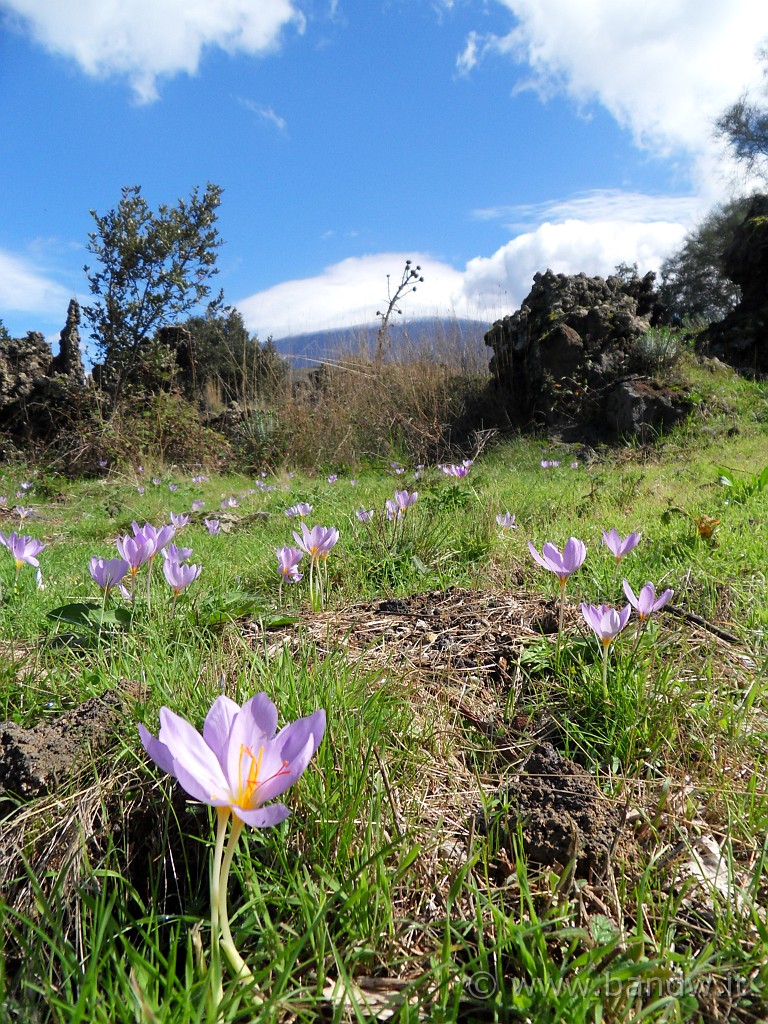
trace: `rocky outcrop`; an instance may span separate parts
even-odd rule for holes
[[[574,437],[650,435],[680,419],[690,408],[683,395],[649,379],[637,342],[664,319],[664,310],[654,289],[654,275],[597,277],[557,274],[550,270],[535,275],[533,288],[518,311],[496,322],[484,337],[493,354],[491,367],[500,388],[507,396],[507,410],[513,424],[545,426]]]
[[[52,358],[48,374],[60,374],[69,377],[75,382],[85,382],[85,372],[80,347],[79,325],[80,321],[80,309],[77,301],[74,297],[69,304],[66,323],[64,328],[60,333],[59,354]]]
[[[718,358],[736,368],[760,374],[768,373],[768,195],[758,194],[753,197],[743,223],[737,230],[724,256],[723,266],[726,276],[741,288],[741,301],[723,320],[711,325],[699,338],[699,348],[704,354]]]
[[[79,306],[74,298],[70,303],[65,327],[60,334],[60,352],[54,358],[49,344],[40,332],[30,332],[22,339],[0,339],[0,431],[13,440],[32,441],[47,440],[78,418],[88,403],[83,365],[79,344]]]

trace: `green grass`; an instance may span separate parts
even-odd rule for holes
[[[0,492],[12,495],[25,478],[34,515],[20,524],[10,501],[1,526],[42,539],[43,590],[25,565],[15,591],[12,559],[0,548],[0,718],[28,727],[132,680],[135,684],[112,743],[51,793],[25,800],[6,794],[0,805],[0,1004],[8,1022],[178,1022],[372,1019],[371,1000],[392,1003],[402,1020],[753,1021],[764,1016],[768,931],[765,919],[768,739],[766,562],[768,490],[718,484],[722,467],[735,479],[756,480],[768,461],[766,386],[691,366],[701,405],[695,418],[650,448],[582,449],[535,439],[510,439],[487,452],[460,482],[431,467],[396,476],[385,461],[325,479],[334,466],[310,475],[271,474],[264,491],[242,476],[198,482],[173,469],[110,476],[104,480],[69,482],[20,468],[0,477]],[[305,774],[286,796],[293,815],[274,829],[246,831],[233,865],[229,894],[233,933],[264,1001],[223,970],[223,997],[214,1008],[207,871],[215,818],[148,762],[135,730],[140,720],[156,733],[159,706],[168,705],[198,726],[221,691],[240,702],[262,689],[276,702],[282,722],[326,708],[328,732]],[[534,743],[538,726],[557,750],[585,768],[626,819],[632,850],[614,849],[606,876],[585,880],[571,865],[526,862],[523,828],[474,828],[479,811],[502,824],[510,811],[503,795]],[[136,521],[160,524],[197,500],[206,505],[179,537],[204,572],[173,607],[158,564],[147,607],[144,571],[127,625],[101,629],[53,620],[48,613],[74,602],[102,603],[86,567],[91,556],[113,557],[115,539]],[[533,562],[526,544],[563,543],[573,534],[587,543],[587,561],[568,583],[565,629],[559,642],[529,621],[473,618],[479,641],[504,629],[519,631],[502,675],[452,656],[464,613],[477,598],[519,596],[521,609],[556,608],[557,583]],[[341,538],[328,560],[326,610],[313,613],[304,581],[279,593],[274,549],[294,541],[285,509],[300,500],[315,506],[307,521],[340,528]],[[579,601],[623,603],[622,578],[637,590],[647,581],[676,590],[673,603],[684,614],[660,613],[640,635],[633,621],[610,648],[608,704],[602,692],[600,649],[577,609]],[[716,887],[696,884],[693,849],[707,835],[721,852]],[[601,542],[601,530],[642,531],[642,543],[617,566]],[[458,588],[456,619],[445,622],[408,598]],[[419,500],[400,523],[387,523],[382,507],[395,488],[419,489]],[[519,528],[501,537],[494,516],[514,511]],[[698,534],[702,515],[720,520],[710,540]],[[211,537],[201,520],[220,516],[225,530]],[[406,598],[400,619],[379,607]],[[354,516],[360,508],[377,510],[371,526]],[[231,494],[240,504],[223,512],[219,503]],[[541,469],[541,459],[558,459],[561,467]],[[131,608],[113,594],[109,606]]]

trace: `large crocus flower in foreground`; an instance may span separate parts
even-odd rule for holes
[[[549,571],[553,572],[558,578],[560,586],[560,600],[559,635],[562,631],[564,608],[564,593],[568,578],[581,567],[586,557],[586,547],[583,542],[572,536],[567,542],[562,552],[552,543],[544,543],[541,555],[530,540],[529,549],[536,562]]]
[[[657,598],[653,584],[649,582],[644,585],[636,596],[627,580],[623,580],[623,588],[627,599],[636,611],[642,623],[649,618],[651,614],[666,605],[672,598],[674,593],[673,589],[666,589]]]
[[[608,651],[610,645],[617,635],[626,625],[631,613],[631,607],[627,604],[619,613],[610,605],[595,606],[582,603],[581,608],[585,620],[601,641],[603,657],[603,688],[605,699],[608,699],[607,677]]]
[[[623,539],[615,527],[608,531],[602,530],[602,536],[603,542],[609,549],[613,555],[617,563],[630,551],[637,545],[640,539],[640,532],[632,532]]]
[[[158,766],[176,779],[193,799],[216,807],[218,823],[211,882],[212,930],[214,943],[218,943],[221,928],[221,945],[238,977],[248,978],[251,973],[234,945],[228,921],[226,893],[228,874],[235,848],[244,825],[267,827],[281,823],[290,813],[283,803],[269,803],[284,792],[301,776],[319,745],[325,730],[325,712],[321,710],[287,725],[277,732],[277,709],[265,693],[258,693],[241,706],[223,694],[215,700],[204,721],[202,735],[187,721],[166,707],[161,708],[159,734],[155,738],[142,724],[137,727],[146,752]],[[231,815],[232,825],[226,855],[224,849],[227,823]]]

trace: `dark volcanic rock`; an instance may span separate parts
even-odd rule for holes
[[[641,386],[642,374],[637,371],[637,341],[663,320],[664,310],[655,293],[653,273],[642,278],[569,276],[548,271],[534,276],[534,285],[519,311],[495,323],[485,336],[486,344],[493,349],[491,369],[506,400],[510,420],[520,426],[533,424],[566,431],[576,437],[643,435],[668,426],[689,412],[682,395],[656,387],[650,379]]]

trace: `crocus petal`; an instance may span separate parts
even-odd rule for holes
[[[563,563],[565,568],[569,573],[573,572],[582,565],[586,557],[586,546],[582,541],[574,537],[570,537],[566,544],[563,553]]]
[[[326,715],[324,709],[319,709],[312,714],[287,725],[275,737],[275,744],[283,760],[292,761],[304,746],[308,736],[312,736],[313,742],[312,754],[315,753],[324,735],[326,724]]]
[[[160,712],[160,729],[159,738],[173,756],[174,773],[182,786],[193,798],[211,804],[226,804],[230,802],[228,782],[216,755],[190,723],[164,706]]]
[[[212,750],[216,756],[223,770],[225,769],[227,743],[235,716],[240,712],[240,706],[233,700],[225,695],[220,695],[213,703],[205,719],[202,733],[204,741]]]
[[[146,751],[149,756],[161,770],[174,777],[175,773],[173,760],[173,756],[167,746],[149,732],[144,725],[140,723],[138,729],[141,741]]]
[[[267,806],[246,810],[239,807],[234,808],[234,813],[249,826],[262,828],[277,825],[286,819],[290,815],[290,811],[283,803],[277,803]]]
[[[632,589],[626,578],[623,582],[623,590],[631,606],[637,609],[638,605],[638,599]]]
[[[277,727],[278,715],[277,708],[267,695],[262,692],[249,699],[242,707],[241,714],[252,721],[254,727],[268,739],[274,737]]]
[[[310,761],[313,753],[313,738],[310,734],[306,740],[304,747],[297,752],[294,758],[286,763],[287,759],[281,759],[274,747],[270,751],[271,757],[265,757],[262,763],[264,782],[259,786],[256,797],[259,804],[265,803],[282,793],[292,785],[303,773]]]
[[[551,571],[551,567],[547,560],[538,552],[530,540],[528,544],[530,552],[536,562],[546,569]]]

